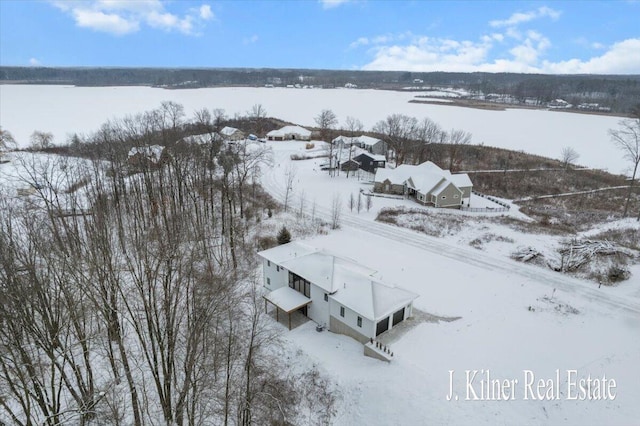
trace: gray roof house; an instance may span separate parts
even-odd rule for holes
[[[353,137],[349,137],[340,135],[331,141],[335,146],[340,147],[340,146],[347,147],[356,146],[370,153],[378,155],[386,155],[387,151],[387,144],[383,140],[376,138],[364,135]]]
[[[392,328],[412,315],[413,301],[419,296],[409,291],[385,282],[378,278],[377,271],[356,262],[298,242],[292,242],[257,253],[263,260],[264,287],[270,292],[264,296],[266,310],[268,303],[275,306],[277,311],[289,314],[295,311],[299,311],[318,324],[333,332],[347,335],[363,343]]]
[[[428,161],[419,165],[401,165],[394,169],[379,169],[375,175],[374,192],[389,193],[403,195],[413,198],[419,203],[438,207],[459,208],[464,205],[468,206],[473,186],[468,174],[453,174],[447,170],[443,170],[432,162]]]

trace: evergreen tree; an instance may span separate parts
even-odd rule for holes
[[[279,245],[288,244],[291,240],[291,235],[290,233],[284,225],[279,232],[277,236],[277,241]]]

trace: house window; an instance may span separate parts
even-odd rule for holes
[[[267,264],[269,268],[271,265],[270,261],[268,259]]]
[[[454,196],[453,197],[457,199],[459,196],[458,194],[454,194]]]
[[[446,199],[446,196],[444,195],[440,198],[445,199]]]
[[[357,325],[358,327],[362,327],[362,319],[359,315],[357,318]]]
[[[280,270],[280,268],[278,265],[277,267],[277,272],[281,271]]]
[[[340,307],[340,316],[343,317],[345,316],[345,311],[344,307]]]
[[[267,285],[270,285],[270,278],[267,278]]]
[[[328,302],[328,294],[326,293],[324,293],[324,301],[327,302]]]

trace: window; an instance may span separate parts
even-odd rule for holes
[[[454,196],[453,197],[457,199],[459,196],[458,194],[454,194]]]
[[[343,317],[345,316],[345,311],[344,307],[340,307],[340,316]]]
[[[269,268],[271,265],[270,261],[268,259],[267,264]]]
[[[267,285],[270,285],[270,278],[267,278]]]
[[[446,199],[446,196],[444,195],[440,198],[445,199]]]
[[[278,265],[277,267],[277,272],[281,271],[280,270],[280,268]]]
[[[328,294],[326,293],[324,293],[324,301],[327,302],[328,302]]]
[[[358,327],[362,327],[362,319],[359,315],[357,318],[357,325]]]

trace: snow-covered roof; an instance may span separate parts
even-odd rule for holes
[[[453,174],[448,170],[444,170],[433,163],[428,161],[418,165],[401,165],[394,169],[379,169],[376,174],[375,179],[376,182],[383,182],[388,179],[392,184],[401,185],[408,181],[408,185],[413,189],[418,190],[423,193],[429,193],[443,179],[447,182],[452,182],[457,188],[466,187],[472,187],[472,182],[467,174]]]
[[[165,148],[164,146],[156,145],[150,145],[152,146],[135,147],[131,148],[128,154],[128,157],[132,157],[138,154],[142,155],[147,158],[154,162],[158,162],[161,158],[163,152]]]
[[[278,137],[282,137],[288,134],[296,134],[302,136],[311,137],[311,131],[299,126],[289,125],[276,130],[273,130],[267,133],[267,136]]]
[[[189,143],[200,144],[204,144],[208,143],[212,141],[217,141],[221,139],[220,135],[214,132],[206,133],[188,136],[181,139],[182,142]]]
[[[460,188],[467,187],[471,187],[473,186],[468,174],[464,173],[459,173],[461,174],[451,174],[449,178],[448,179],[456,185],[456,186]]]
[[[279,265],[287,270],[300,276],[321,288],[332,296],[335,300],[366,318],[376,320],[417,298],[416,294],[384,282],[377,278],[377,271],[347,258],[337,256],[324,250],[319,250],[298,242],[293,242],[276,247],[257,253],[262,257]]]
[[[311,302],[311,300],[299,292],[287,286],[284,286],[269,293],[265,298],[266,299],[287,313],[294,311],[306,305]]]
[[[346,145],[359,144],[369,147],[374,145],[382,140],[376,138],[364,135],[359,136],[351,137],[341,135],[333,139],[332,143],[336,143],[341,142]]]
[[[386,161],[386,159],[384,155],[380,155],[369,153],[368,151],[364,151],[357,154],[358,155],[364,155],[369,157],[375,161]]]
[[[415,190],[425,194],[434,191],[436,187],[443,183],[449,183],[443,176],[435,173],[425,173],[414,176],[407,180],[408,186]]]
[[[220,134],[221,134],[225,136],[231,136],[237,132],[239,132],[239,129],[227,126],[226,126],[220,130]]]
[[[364,135],[361,135],[356,138],[359,142],[366,146],[372,146],[376,144],[382,140],[376,138]]]

